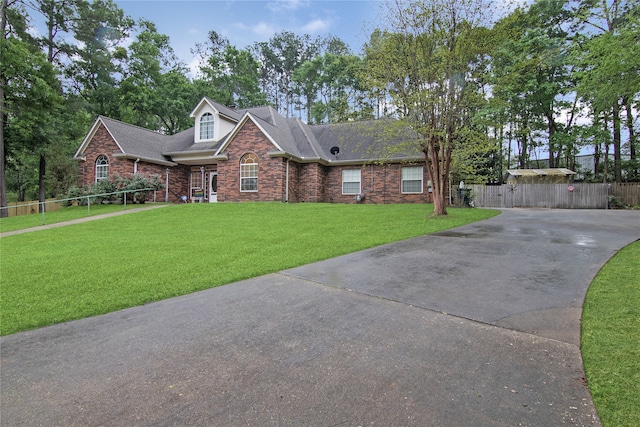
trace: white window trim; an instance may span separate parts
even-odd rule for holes
[[[103,180],[108,180],[109,168],[109,162],[108,158],[104,155],[100,155],[96,160],[95,165],[95,183]],[[102,164],[102,161],[107,162]]]
[[[351,195],[360,194],[361,192],[361,169],[343,169],[342,172],[342,186],[341,190],[343,195]],[[356,192],[345,192],[345,184],[350,184],[354,183],[357,182],[358,184],[358,191]],[[345,172],[349,173],[354,172],[358,172],[358,180],[348,180],[350,181],[345,180]]]
[[[207,141],[215,139],[215,117],[213,113],[209,112],[204,112],[200,117],[198,123],[199,123],[198,134],[198,141]],[[211,131],[209,137],[203,137],[203,127],[204,123]],[[211,119],[203,123],[203,118],[211,116]]]
[[[422,166],[409,166],[401,168],[401,194],[424,194],[424,170]],[[417,179],[403,179],[403,171],[407,169],[416,169],[420,168],[420,191],[404,191],[404,185],[403,185],[405,181],[417,181]]]
[[[239,180],[240,188],[240,192],[246,193],[247,192],[258,192],[259,184],[258,180],[259,170],[259,164],[257,160],[257,156],[253,153],[247,153],[241,157],[240,164],[239,172],[240,182]],[[248,180],[250,179],[255,179],[256,183],[256,189],[243,189],[243,180]],[[255,175],[249,175],[243,176],[247,173],[242,169],[251,169],[246,166],[252,166],[255,165]],[[256,159],[254,163],[243,163],[244,158],[249,155],[253,155]]]

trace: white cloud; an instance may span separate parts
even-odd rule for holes
[[[260,36],[270,36],[276,32],[275,28],[269,24],[266,23],[262,21],[251,28],[252,32]]]
[[[296,10],[305,7],[309,6],[309,0],[276,0],[267,3],[267,8],[274,12]]]
[[[188,73],[189,77],[193,78],[197,77],[199,73],[200,59],[198,56],[193,56],[192,58],[187,65],[187,67],[189,71]]]
[[[35,38],[39,38],[41,35],[37,27],[31,25],[27,27],[26,32],[30,35]]]
[[[316,19],[311,21],[302,27],[302,31],[309,33],[319,33],[327,31],[331,26],[331,21],[319,19]]]
[[[241,22],[235,22],[233,25],[235,28],[241,31],[247,31],[251,29],[248,26]]]

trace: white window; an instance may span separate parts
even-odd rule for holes
[[[342,194],[359,194],[361,191],[361,169],[346,169],[342,171]]]
[[[258,160],[256,155],[252,153],[247,153],[241,158],[240,165],[240,192],[254,192],[258,191]]]
[[[191,193],[191,197],[192,201],[203,201],[205,197],[205,191],[203,179],[204,172],[203,168],[192,167],[191,170],[190,181]]]
[[[95,180],[96,182],[108,179],[108,174],[109,164],[107,156],[101,155],[96,160],[96,167]]]
[[[401,193],[423,193],[423,167],[403,167],[401,170]]]
[[[201,116],[200,121],[200,140],[208,140],[214,138],[214,116],[210,113],[206,113]]]

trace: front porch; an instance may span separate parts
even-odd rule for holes
[[[188,202],[195,203],[204,203],[206,202],[213,203],[217,202],[218,186],[218,171],[217,164],[210,165],[191,166],[190,170]]]

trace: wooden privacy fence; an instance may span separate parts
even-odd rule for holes
[[[22,215],[35,214],[39,212],[39,208],[40,202],[36,201],[25,201],[23,202],[12,202],[8,203],[6,209],[8,213],[8,217],[10,217]],[[53,212],[62,209],[62,204],[50,199],[45,202],[47,212]]]
[[[640,183],[607,184],[577,183],[569,184],[504,184],[499,186],[471,185],[473,204],[477,207],[499,207],[503,208],[526,207],[570,209],[606,209],[612,206],[614,201],[629,206],[640,206]]]

